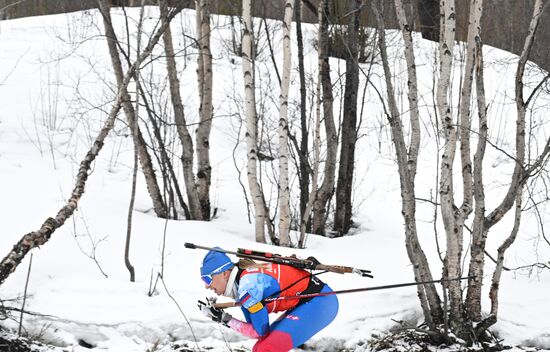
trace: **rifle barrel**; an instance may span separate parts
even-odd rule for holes
[[[356,273],[364,277],[373,277],[370,270],[360,269],[350,267],[334,265],[327,265],[319,263],[317,260],[313,261],[290,257],[283,256],[267,252],[263,252],[239,248],[237,252],[216,248],[208,247],[186,242],[184,245],[185,248],[194,249],[212,250],[228,254],[231,254],[241,258],[247,258],[255,260],[293,266],[301,269],[318,270],[325,270],[331,272],[343,274],[346,273]]]

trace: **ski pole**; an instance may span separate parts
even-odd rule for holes
[[[184,246],[190,249],[196,249],[211,250],[234,255],[240,258],[244,258],[261,261],[270,262],[278,264],[289,265],[300,269],[321,270],[342,274],[347,273],[354,273],[364,277],[373,277],[370,270],[360,269],[351,267],[336,265],[327,265],[320,263],[315,257],[309,257],[306,259],[300,259],[294,256],[288,257],[271,253],[239,248],[237,252],[198,245],[191,243],[185,243]]]
[[[467,277],[435,280],[428,281],[416,282],[378,286],[359,288],[316,293],[305,294],[290,296],[284,296],[267,298],[262,301],[265,303],[294,299],[310,298],[340,294],[360,292],[369,291],[389,289],[404,287],[409,286],[429,284],[463,280],[472,278],[472,276]],[[222,309],[241,306],[243,304],[239,302],[224,302],[222,303],[214,303],[214,307]]]

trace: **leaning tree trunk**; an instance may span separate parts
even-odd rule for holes
[[[291,32],[292,18],[294,10],[294,0],[287,0],[285,6],[285,12],[283,24],[283,65],[281,86],[279,116],[279,126],[278,130],[279,142],[278,150],[279,166],[279,244],[286,247],[290,246],[290,238],[289,236],[291,219],[290,208],[290,196],[288,172],[288,156],[289,152],[288,143],[288,95],[290,83],[291,59],[291,42],[290,38]]]
[[[263,199],[262,190],[258,181],[257,168],[257,116],[256,111],[253,46],[253,33],[251,11],[252,4],[251,0],[243,0],[243,25],[242,48],[242,68],[244,81],[245,99],[246,129],[247,163],[247,174],[249,187],[255,211],[255,237],[257,242],[265,243],[265,233],[266,211],[265,203]]]
[[[199,87],[200,107],[199,111],[200,119],[196,137],[197,165],[197,188],[201,211],[203,220],[209,220],[211,213],[210,195],[211,173],[210,156],[209,158],[210,135],[213,114],[212,97],[212,84],[213,80],[212,61],[212,57],[210,49],[210,0],[195,0],[197,28],[197,41],[199,46],[198,65],[197,71]]]
[[[358,54],[359,50],[358,39],[359,23],[362,1],[358,0],[348,0],[349,19],[349,23],[347,27],[347,36],[346,40],[348,52],[346,56],[346,74],[342,128],[340,160],[337,185],[336,190],[336,207],[334,217],[334,230],[338,236],[342,236],[349,231],[351,227],[352,207],[352,189],[353,183],[355,146],[357,139],[357,101],[359,78]]]
[[[491,302],[490,314],[479,323],[475,328],[475,332],[478,339],[484,334],[486,330],[497,322],[498,310],[498,298],[500,282],[501,277],[504,266],[505,253],[510,246],[515,242],[519,229],[521,221],[522,205],[522,188],[521,186],[516,195],[514,225],[509,235],[498,248],[496,266],[494,270],[489,293],[489,297]],[[467,301],[467,305],[471,302]]]
[[[155,213],[159,217],[165,218],[169,215],[159,187],[157,181],[153,164],[137,122],[135,111],[131,101],[130,96],[126,90],[124,93],[123,107],[132,136],[136,139],[134,142],[138,151],[140,163],[143,171],[148,191],[152,200]],[[110,13],[110,0],[99,0],[99,8],[103,18],[109,52],[118,87],[121,85],[123,78],[123,70],[119,55],[118,47],[120,44],[117,39],[115,31],[112,24]]]
[[[179,82],[170,26],[168,26],[163,36],[170,93],[176,128],[182,147],[182,159],[183,177],[189,205],[189,211],[191,219],[196,220],[202,219],[202,215],[199,197],[196,186],[193,168],[194,152],[192,138],[188,130],[180,90],[180,84]],[[160,4],[161,18],[163,24],[166,20],[166,15],[168,11],[165,0]]]
[[[43,245],[48,242],[54,232],[64,224],[66,220],[72,216],[77,207],[79,202],[85,191],[86,182],[90,173],[91,166],[104,144],[106,138],[112,129],[118,113],[119,112],[126,97],[126,89],[135,72],[137,67],[149,56],[166,28],[167,23],[171,21],[175,15],[181,11],[181,7],[179,6],[169,13],[166,24],[162,24],[151,38],[147,46],[132,65],[128,68],[119,87],[116,98],[105,123],[85,157],[81,162],[72,193],[66,204],[59,210],[55,218],[49,217],[38,230],[25,234],[0,263],[0,286],[17,267],[31,249]]]
[[[319,29],[318,56],[321,61],[319,71],[322,88],[322,100],[326,141],[326,159],[323,174],[323,181],[317,193],[313,206],[312,232],[319,235],[324,235],[327,215],[327,208],[334,191],[334,187],[338,144],[338,138],[333,113],[333,103],[332,84],[330,74],[330,68],[328,52],[329,46],[328,22],[327,17],[329,13],[329,0],[320,0],[318,14],[319,18]]]

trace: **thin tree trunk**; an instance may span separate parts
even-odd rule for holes
[[[299,159],[299,171],[300,197],[300,219],[304,219],[304,214],[309,201],[309,178],[310,174],[309,170],[308,155],[309,134],[307,121],[306,106],[307,102],[304,60],[302,26],[302,1],[298,1],[295,13],[296,30],[298,61],[298,67],[300,87],[300,116],[301,136],[300,147],[297,151]],[[306,221],[306,227],[309,222],[309,218]]]
[[[135,282],[135,269],[130,260],[130,249],[132,229],[132,223],[135,200],[137,181],[137,177],[139,158],[139,153],[136,141],[136,135],[133,136],[134,146],[134,158],[132,178],[131,193],[127,219],[127,229],[124,254],[124,259],[125,265],[130,275],[130,282]],[[140,83],[140,70],[138,65],[135,74],[136,94],[135,109],[136,117],[134,120],[135,125],[132,131],[137,134],[138,128],[137,124],[139,116],[139,91],[141,86]],[[141,38],[143,25],[144,5],[142,0],[142,4],[139,18],[137,40],[137,55],[139,55],[141,48]]]
[[[523,92],[524,88],[523,81],[525,68],[535,37],[537,29],[544,7],[548,2],[545,0],[535,0],[532,17],[523,50],[520,56],[516,73],[515,97],[517,114],[516,129],[516,150],[515,165],[508,190],[501,202],[483,221],[479,231],[474,232],[474,243],[480,247],[476,252],[472,251],[470,272],[480,278],[483,277],[484,253],[486,239],[490,228],[500,221],[515,203],[516,207],[521,204],[521,194],[525,183],[531,174],[531,168],[525,171],[526,125],[526,113],[528,102],[524,101]],[[481,313],[481,280],[469,281],[467,296],[467,310],[474,320],[478,321],[482,318]],[[478,334],[496,322],[496,316],[498,309],[498,287],[501,275],[497,273],[498,269],[498,260],[491,287],[492,301],[491,315],[479,324],[485,328],[477,330]],[[513,230],[510,236],[499,249],[499,258],[514,241],[516,236]],[[516,222],[519,227],[520,216],[516,213]],[[485,213],[485,208],[479,212]]]
[[[213,114],[212,97],[212,84],[213,80],[212,63],[212,56],[210,50],[210,0],[195,0],[197,27],[197,40],[199,45],[198,66],[197,70],[199,86],[200,107],[199,110],[200,120],[196,136],[197,166],[197,189],[201,210],[203,220],[209,220],[211,212],[210,198],[211,168],[209,155],[210,135]]]
[[[290,246],[290,239],[289,235],[291,218],[290,209],[290,197],[288,173],[288,95],[290,83],[291,59],[291,41],[290,37],[291,33],[292,18],[294,10],[294,0],[287,0],[285,6],[285,12],[283,24],[283,65],[281,86],[279,116],[279,131],[278,129],[279,142],[278,151],[279,157],[279,244],[286,247]]]
[[[405,12],[402,0],[395,0],[395,8],[405,47],[405,57],[407,65],[408,98],[410,115],[411,133],[409,147],[407,151],[402,124],[394,96],[391,79],[387,78],[388,96],[391,96],[390,102],[392,106],[391,111],[395,114],[392,125],[394,143],[397,151],[407,157],[398,157],[398,163],[402,177],[402,191],[403,207],[402,212],[405,220],[406,238],[406,247],[417,280],[426,281],[433,280],[426,256],[420,245],[416,225],[416,208],[415,181],[419,148],[421,139],[417,79],[414,49],[412,34],[412,28]],[[425,319],[432,329],[443,322],[443,312],[440,299],[434,284],[418,286],[418,295],[424,310]],[[387,77],[391,77],[387,57],[384,64]],[[382,41],[386,34],[383,30],[380,34]],[[385,49],[385,45],[381,45],[381,50]]]
[[[83,160],[81,161],[75,182],[75,186],[68,201],[58,212],[55,218],[48,217],[39,229],[24,235],[0,263],[0,286],[18,266],[30,250],[36,247],[44,245],[51,237],[55,230],[62,226],[68,218],[70,218],[76,209],[80,200],[84,193],[86,182],[88,178],[91,165],[103,147],[106,138],[112,129],[118,113],[125,98],[127,86],[134,74],[137,67],[149,56],[166,28],[166,24],[162,24],[157,30],[142,53],[128,69],[118,89],[117,95],[106,121]],[[170,12],[167,23],[171,21],[173,17],[181,11],[181,7],[179,6]]]
[[[344,103],[344,109],[342,127],[340,160],[336,190],[336,206],[334,218],[334,230],[337,236],[342,236],[348,232],[351,227],[352,207],[352,192],[354,169],[355,146],[357,139],[357,101],[359,78],[358,56],[359,52],[358,37],[359,23],[362,1],[358,0],[348,0],[349,23],[347,29],[347,36],[346,40],[348,52],[346,56],[346,65]]]
[[[318,57],[318,78],[316,88],[316,105],[314,129],[313,148],[313,160],[312,185],[311,194],[308,195],[308,201],[305,210],[301,215],[300,234],[298,245],[298,248],[305,248],[306,234],[306,228],[317,196],[318,186],[318,179],[320,163],[320,153],[321,139],[320,135],[321,115],[321,86],[322,74],[321,74],[324,58],[320,55]],[[319,29],[318,34],[318,41],[321,42],[321,32]]]
[[[466,220],[473,209],[474,191],[472,169],[470,141],[471,125],[471,97],[478,51],[476,43],[480,38],[480,24],[482,12],[482,0],[470,0],[470,13],[468,29],[467,54],[464,78],[461,90],[458,121],[463,193],[463,201],[460,207],[456,206],[453,197],[442,198],[442,212],[444,216],[444,221],[447,225],[445,229],[447,236],[447,251],[445,271],[449,278],[458,277],[463,273],[461,267],[463,240],[463,232]],[[462,291],[459,283],[453,282],[449,284],[451,311],[451,325],[458,336],[467,339],[472,339],[469,329],[470,319],[464,315]],[[452,178],[452,164],[454,160],[457,140],[454,127],[452,127],[452,114],[449,110],[443,124],[445,131],[450,131],[446,136],[446,142],[443,160],[447,157],[448,164],[442,165],[441,182],[452,186],[452,181],[448,184],[448,178]],[[447,24],[451,30],[455,28],[452,18],[455,14],[454,2],[446,10],[445,14],[452,17]],[[472,252],[477,251],[475,242],[472,247]],[[450,82],[445,91],[450,92]],[[446,189],[451,193],[455,192],[451,189]],[[454,41],[454,34],[449,35]],[[449,49],[452,54],[453,49]]]
[[[448,98],[451,87],[450,77],[452,68],[456,21],[455,5],[454,0],[442,0],[440,4],[441,13],[440,18],[441,37],[439,47],[440,76],[437,86],[437,105],[442,122],[441,126],[445,141],[440,167],[440,186],[441,210],[446,236],[447,251],[444,262],[444,278],[456,278],[461,276],[461,262],[463,231],[463,224],[458,213],[454,197],[453,167],[456,151],[457,135],[450,104]],[[450,310],[450,319],[451,329],[462,338],[467,334],[463,312],[462,291],[459,281],[452,281],[448,283]]]
[[[164,164],[168,174],[166,176],[166,182],[172,182],[179,202],[184,212],[185,219],[191,219],[189,209],[185,201],[175,173],[173,165],[167,151],[165,142],[161,134],[161,131],[157,122],[155,115],[147,101],[145,92],[140,85],[140,93],[144,101],[143,102],[153,129],[153,134],[158,144],[160,155],[160,159],[159,163]],[[174,220],[178,217],[174,216]]]
[[[333,194],[334,190],[338,142],[336,126],[334,122],[332,84],[330,74],[330,66],[328,53],[329,47],[328,22],[327,17],[329,13],[329,0],[321,0],[319,3],[319,33],[318,54],[321,61],[320,72],[320,76],[322,87],[322,100],[325,132],[326,138],[326,159],[323,174],[323,181],[317,193],[317,197],[314,201],[313,209],[312,232],[321,235],[325,234],[326,217],[328,204]]]
[[[255,211],[255,237],[257,242],[265,243],[265,232],[266,212],[265,203],[263,200],[262,190],[258,182],[257,167],[257,121],[255,92],[254,65],[253,49],[252,45],[253,41],[253,35],[251,11],[252,4],[251,0],[243,0],[243,26],[242,49],[242,68],[244,81],[245,101],[246,127],[246,132],[245,136],[247,149],[247,174],[249,187]]]
[[[407,64],[408,86],[408,97],[411,126],[410,146],[407,150],[403,125],[395,97],[385,38],[385,27],[382,15],[384,11],[384,3],[379,1],[372,7],[378,21],[379,35],[378,43],[382,60],[385,78],[389,110],[386,114],[391,127],[392,137],[396,152],[397,162],[400,179],[402,203],[402,212],[405,223],[405,242],[408,255],[411,262],[415,280],[420,281],[429,281],[433,280],[426,257],[419,243],[416,225],[416,214],[415,179],[417,164],[418,149],[420,142],[419,114],[418,109],[416,67],[411,32],[401,0],[395,0],[395,7],[405,45],[405,56]],[[417,286],[417,292],[427,325],[435,331],[436,324],[443,322],[443,314],[440,300],[434,285]]]
[[[516,205],[515,210],[514,225],[510,233],[510,234],[497,250],[498,255],[495,269],[494,270],[490,289],[489,296],[491,302],[490,315],[487,317],[476,326],[476,336],[480,336],[487,329],[496,323],[498,314],[498,296],[501,276],[504,265],[505,253],[508,248],[515,242],[521,221],[522,205],[522,193],[520,190],[516,197]]]
[[[470,277],[466,297],[466,308],[469,318],[478,322],[481,318],[481,291],[485,252],[485,241],[487,234],[487,229],[485,225],[485,214],[486,210],[485,195],[483,181],[483,162],[486,150],[488,131],[488,124],[486,112],[486,105],[484,84],[482,44],[480,39],[476,45],[477,50],[476,81],[479,132],[476,152],[474,156],[473,177],[475,208],[474,206],[474,216],[472,230],[472,243],[468,276]]]
[[[187,124],[180,92],[180,87],[174,53],[171,30],[169,26],[163,36],[166,59],[167,70],[170,89],[171,100],[174,113],[174,118],[178,135],[182,145],[182,161],[184,181],[188,200],[191,219],[196,220],[202,219],[202,215],[199,198],[196,186],[193,168],[194,151],[192,138],[187,128]],[[166,1],[162,1],[160,5],[162,23],[164,23],[166,15],[168,12]]]
[[[138,159],[138,155],[137,146],[134,145],[134,167],[132,175],[132,180],[130,202],[128,207],[127,226],[125,245],[124,255],[124,259],[125,265],[130,275],[130,282],[135,282],[135,269],[130,260],[130,248],[132,228],[132,222],[134,206],[137,181]]]
[[[123,108],[133,137],[136,138],[135,142],[138,149],[139,158],[144,175],[148,191],[153,203],[154,210],[157,216],[163,218],[167,217],[168,213],[158,185],[153,164],[146,145],[136,120],[135,111],[131,102],[130,96],[126,90],[123,104]],[[118,86],[121,85],[123,78],[123,70],[119,55],[118,45],[119,45],[112,23],[110,13],[110,0],[99,0],[99,8],[103,18],[107,41],[111,60]]]
[[[525,146],[525,118],[527,106],[523,96],[523,88],[524,90],[523,78],[526,65],[532,47],[534,42],[535,36],[544,7],[548,4],[547,0],[536,0],[533,12],[533,15],[525,42],[523,51],[520,56],[516,73],[516,79],[515,98],[517,114],[516,131],[516,162],[512,177],[510,186],[505,196],[501,202],[486,218],[487,227],[491,227],[501,220],[504,215],[510,210],[515,201],[518,188],[528,180],[524,175],[529,175],[529,170],[524,170]]]

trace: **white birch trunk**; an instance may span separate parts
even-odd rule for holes
[[[421,139],[416,67],[411,25],[410,25],[405,12],[402,0],[395,0],[396,13],[405,46],[405,57],[407,65],[408,98],[410,117],[411,132],[408,150],[406,144],[402,123],[395,99],[394,91],[391,82],[391,74],[387,57],[385,53],[385,42],[384,37],[385,33],[381,33],[380,42],[381,50],[384,54],[383,61],[387,84],[387,88],[392,118],[391,124],[396,153],[402,154],[397,158],[401,178],[402,204],[402,211],[405,221],[407,253],[412,264],[416,280],[423,281],[429,281],[433,280],[426,257],[419,242],[416,225],[416,209],[415,180],[419,148]],[[441,323],[443,319],[443,313],[439,296],[434,284],[417,287],[418,294],[426,321],[430,327],[434,328],[436,324]],[[383,22],[382,17],[378,21]]]
[[[458,119],[462,182],[463,190],[463,201],[460,207],[455,204],[454,199],[448,196],[443,200],[442,211],[447,219],[446,223],[452,225],[445,228],[447,236],[447,243],[446,272],[450,278],[459,277],[462,272],[461,264],[463,244],[463,233],[466,221],[473,208],[473,182],[470,140],[471,126],[471,111],[470,107],[473,83],[475,75],[474,71],[477,59],[477,49],[476,42],[480,40],[482,5],[482,0],[471,0],[468,32],[466,66],[462,85]],[[451,321],[460,332],[465,331],[464,324],[462,293],[459,282],[454,282],[449,284],[451,303]],[[449,151],[448,155],[449,169],[442,166],[442,180],[453,176],[445,173],[449,170],[452,172],[452,165],[454,161],[454,153],[452,149],[456,148],[456,135],[450,124],[452,119],[446,118],[444,129],[452,131],[446,135],[446,145],[445,152]],[[454,193],[452,186],[448,192]],[[454,15],[454,9],[449,16]]]
[[[255,237],[257,242],[265,243],[265,221],[266,215],[261,188],[258,182],[257,167],[257,118],[255,100],[254,63],[252,47],[253,37],[251,10],[252,5],[251,0],[243,0],[243,26],[242,49],[242,68],[244,81],[246,125],[246,135],[245,137],[247,149],[247,175],[249,187],[255,211]]]
[[[279,245],[288,247],[290,244],[290,238],[289,234],[291,221],[290,206],[290,197],[288,171],[288,95],[290,82],[291,60],[291,32],[292,18],[294,11],[294,0],[287,0],[285,4],[285,8],[283,24],[283,66],[280,97],[279,126],[278,130],[279,142],[278,150],[279,154]]]
[[[476,89],[478,112],[478,141],[475,155],[474,156],[473,175],[474,197],[475,202],[474,213],[474,218],[472,228],[472,248],[468,276],[475,278],[469,280],[465,304],[469,317],[475,321],[481,320],[481,289],[482,281],[477,278],[483,277],[485,238],[487,234],[487,229],[485,225],[485,195],[483,181],[483,161],[486,149],[488,132],[488,127],[486,111],[486,104],[484,82],[482,44],[480,40],[477,44],[476,85]]]
[[[453,165],[455,159],[457,138],[454,120],[449,99],[451,92],[451,83],[450,78],[452,66],[456,24],[455,0],[441,0],[440,5],[440,32],[441,36],[439,45],[440,69],[440,75],[437,86],[437,103],[442,124],[441,126],[445,141],[440,168],[440,184],[441,210],[446,236],[446,253],[444,265],[444,277],[449,278],[457,278],[461,276],[461,262],[463,231],[463,227],[457,216],[454,196]],[[450,320],[453,331],[463,334],[464,330],[462,292],[459,280],[448,282],[450,305]]]
[[[482,175],[482,168],[487,136],[487,128],[485,112],[485,98],[483,78],[483,63],[481,59],[482,52],[481,39],[481,21],[483,0],[471,0],[468,30],[467,51],[467,57],[459,110],[462,171],[464,199],[458,213],[463,228],[466,216],[472,211],[474,198],[476,202],[475,207],[472,236],[471,257],[469,272],[472,276],[468,282],[468,292],[465,302],[469,320],[479,321],[480,315],[471,310],[472,297],[470,295],[470,287],[477,285],[481,288],[482,276],[478,274],[483,266],[483,259],[478,261],[480,255],[484,257],[485,240],[483,219],[484,215],[484,195]],[[471,112],[470,105],[473,82],[476,78],[479,127],[478,141],[474,160],[476,169],[474,178],[470,156]]]
[[[209,192],[211,181],[211,168],[209,154],[209,140],[212,122],[213,109],[212,102],[212,86],[213,82],[212,65],[212,57],[210,49],[210,0],[195,0],[197,32],[197,40],[199,44],[198,66],[197,70],[199,86],[200,107],[199,110],[200,119],[196,137],[197,167],[197,189],[202,215],[202,219],[206,220],[210,219],[211,208],[210,203]]]
[[[463,203],[460,208],[458,215],[462,224],[473,208],[473,186],[471,154],[470,144],[471,122],[471,108],[470,110],[473,83],[475,78],[475,67],[477,60],[477,47],[476,43],[481,37],[481,20],[483,0],[470,0],[470,9],[468,29],[467,50],[466,64],[461,94],[459,110],[459,123],[460,145],[462,168],[463,196]]]

